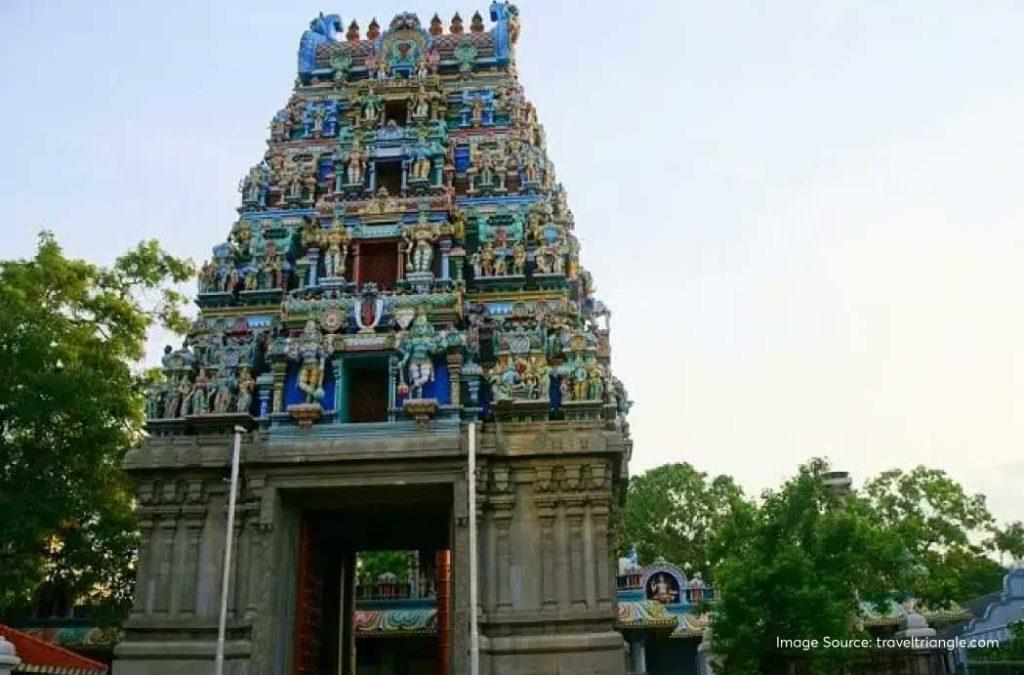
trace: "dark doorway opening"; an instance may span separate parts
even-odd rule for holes
[[[344,395],[339,407],[342,421],[355,423],[386,422],[389,417],[389,371],[387,358],[382,356],[346,358],[344,370]]]
[[[394,196],[401,194],[402,190],[402,174],[401,163],[397,161],[379,161],[376,166],[376,189],[386,188],[389,195]]]
[[[305,490],[297,495],[300,517],[292,675],[352,675],[370,673],[447,675],[450,671],[451,651],[450,611],[451,565],[451,484]],[[408,556],[407,574],[399,577],[402,568],[376,575],[376,581],[365,573],[360,577],[358,551],[369,551],[373,555]],[[410,626],[409,617],[417,612],[423,613],[423,621]]]
[[[389,121],[394,121],[397,126],[405,126],[407,121],[408,113],[408,102],[404,101],[389,101],[385,103],[385,124]]]

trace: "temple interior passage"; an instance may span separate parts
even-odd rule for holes
[[[292,498],[300,516],[297,560],[293,672],[297,675],[442,675],[450,670],[450,578],[451,490],[442,488],[405,486],[380,488],[355,488],[303,491]],[[403,574],[360,574],[360,552],[364,552],[363,565],[383,557],[405,559]]]

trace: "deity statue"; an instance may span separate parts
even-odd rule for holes
[[[248,368],[243,368],[240,374],[237,385],[238,395],[235,405],[235,411],[239,413],[249,413],[252,403],[252,394],[255,387],[255,382],[252,377]]]
[[[536,183],[538,180],[538,169],[534,153],[528,149],[521,158],[521,169],[524,183]]]
[[[380,99],[371,88],[365,95],[363,101],[363,121],[367,123],[374,124],[379,120],[382,109],[380,103]]]
[[[209,292],[217,292],[217,287],[218,273],[217,266],[211,261],[206,261],[200,268],[198,276],[199,293]]]
[[[187,405],[189,413],[195,415],[202,415],[208,413],[209,403],[209,391],[211,383],[204,369],[201,368],[195,379],[191,393],[188,398]]]
[[[191,393],[191,384],[186,375],[176,387],[170,389],[164,401],[164,418],[171,419],[185,414],[185,402]]]
[[[590,400],[604,400],[605,396],[605,383],[603,370],[600,365],[596,361],[592,361],[588,364],[587,377],[587,398]]]
[[[219,414],[229,412],[233,397],[234,379],[230,374],[225,374],[217,379],[216,387],[213,402],[213,411]]]
[[[664,573],[659,573],[653,585],[653,599],[663,604],[669,604],[673,602],[676,594],[672,589]]]
[[[247,203],[257,203],[262,200],[263,188],[263,171],[261,165],[254,165],[240,182],[239,189],[243,196],[243,201]]]
[[[356,138],[353,143],[352,147],[347,156],[347,171],[346,176],[348,185],[362,184],[364,175],[365,159],[361,149],[359,140]]]
[[[478,266],[474,264],[474,271],[479,272],[478,276],[486,277],[495,276],[496,270],[496,253],[492,243],[488,240],[481,248],[478,253],[479,257]]]
[[[416,77],[421,80],[425,80],[429,74],[429,67],[427,59],[425,57],[421,56],[417,63],[416,68]]]
[[[324,258],[325,264],[325,277],[341,277],[345,275],[347,258],[351,236],[350,230],[339,224],[325,234],[326,249]]]
[[[146,417],[149,419],[156,419],[160,418],[162,413],[161,404],[165,389],[163,383],[159,382],[154,382],[147,387],[146,408]]]
[[[434,253],[433,246],[439,235],[438,227],[429,223],[427,211],[420,212],[419,221],[407,227],[403,233],[403,239],[406,243],[406,268],[408,272],[422,273],[432,271]]]
[[[322,387],[326,354],[322,341],[321,334],[313,320],[308,320],[302,334],[294,349],[295,349],[299,361],[298,382],[298,388],[306,394],[306,403],[312,403],[318,401],[324,397],[324,391]]]
[[[485,105],[483,100],[480,98],[474,98],[471,102],[471,118],[472,126],[477,127],[481,126],[483,124],[484,110]]]
[[[412,97],[410,101],[410,115],[412,120],[424,120],[428,118],[430,114],[430,100],[422,84],[418,90],[417,94]]]
[[[438,339],[424,312],[420,309],[414,319],[409,331],[401,342],[402,356],[397,364],[402,382],[401,391],[412,399],[422,398],[424,385],[434,380],[432,355],[438,348]]]
[[[244,269],[243,284],[244,290],[249,291],[257,290],[259,281],[259,268],[255,265],[251,264]]]
[[[432,165],[428,150],[427,142],[421,140],[416,146],[412,154],[413,160],[411,166],[411,180],[429,180]]]
[[[312,117],[312,134],[315,138],[319,138],[323,133],[325,118],[326,120],[326,109],[322,106],[317,106],[313,108]]]
[[[511,275],[524,275],[526,266],[527,256],[527,251],[525,245],[521,242],[513,246],[511,261]]]

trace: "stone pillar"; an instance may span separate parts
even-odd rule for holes
[[[699,675],[714,675],[717,658],[712,650],[712,629],[709,625],[704,631],[701,642],[697,648],[697,655]]]
[[[360,250],[360,244],[358,241],[351,244],[352,268],[352,281],[358,284],[361,283]]]
[[[151,603],[153,613],[168,614],[170,610],[171,591],[175,580],[173,565],[174,538],[178,520],[172,515],[164,515],[159,521],[156,546],[158,563],[156,572],[158,577],[155,595]]]
[[[512,515],[511,504],[502,505],[492,512],[491,521],[495,529],[496,605],[497,611],[512,609],[510,593],[510,586],[509,569],[511,565],[510,530]]]
[[[558,601],[555,556],[555,539],[554,526],[557,515],[557,498],[550,495],[543,495],[536,498],[537,513],[540,526],[539,541],[541,608],[547,611],[553,611],[557,609]]]
[[[639,632],[630,641],[630,647],[632,666],[632,673],[635,675],[647,675],[646,656],[646,636]]]
[[[334,396],[335,416],[336,422],[340,423],[348,421],[347,416],[347,412],[344,399],[345,384],[344,379],[344,360],[341,356],[336,354],[332,359],[331,364],[334,376]]]
[[[341,608],[342,616],[339,623],[342,627],[341,644],[341,675],[356,675],[355,599],[356,567],[356,551],[348,550],[345,554],[342,566],[342,601]]]
[[[439,247],[441,252],[440,271],[440,276],[442,280],[450,280],[450,259],[449,259],[452,243],[450,239],[445,239],[439,242]]]
[[[284,392],[287,369],[287,361],[275,361],[272,363],[273,381],[273,398],[272,413],[280,413],[284,411]]]
[[[597,498],[592,500],[590,513],[592,520],[594,563],[596,567],[595,573],[596,597],[599,609],[611,608],[614,590],[611,569],[612,563],[609,546],[608,524],[610,515],[609,500],[605,498]]]
[[[189,514],[185,521],[185,546],[184,565],[180,606],[182,615],[190,617],[196,614],[196,585],[199,572],[199,546],[204,524],[205,513],[198,513]]]
[[[587,572],[585,566],[583,522],[585,510],[585,502],[582,497],[575,495],[565,497],[566,516],[568,527],[568,542],[570,589],[570,600],[572,608],[586,608],[587,604],[585,576]]]
[[[396,383],[398,375],[398,357],[392,354],[388,361],[388,421],[393,423],[396,419],[396,408],[397,404],[396,387]]]
[[[461,407],[461,373],[463,360],[462,353],[456,352],[447,352],[447,363],[449,371],[450,387],[450,405],[457,407]]]
[[[261,419],[265,419],[271,411],[271,401],[274,385],[273,373],[266,373],[257,376],[258,398],[259,402],[258,415]]]
[[[21,660],[18,656],[13,644],[5,639],[3,636],[0,636],[0,675],[11,675],[13,669],[21,664]]]
[[[318,265],[320,253],[319,248],[313,247],[308,250],[306,259],[308,267],[306,282],[306,286],[316,286],[318,279]]]
[[[152,611],[149,605],[152,595],[153,576],[152,571],[155,552],[153,542],[154,518],[143,512],[140,516],[139,524],[140,536],[140,545],[137,570],[136,571],[136,585],[131,613],[133,619]]]

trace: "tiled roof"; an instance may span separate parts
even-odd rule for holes
[[[95,675],[99,673],[108,673],[106,665],[49,643],[24,632],[0,624],[0,635],[13,644],[22,663],[18,668],[18,672],[41,673],[55,675]]]

